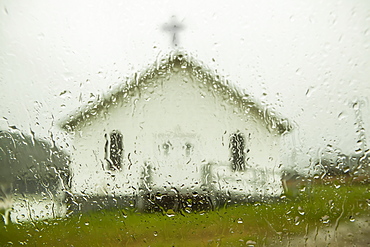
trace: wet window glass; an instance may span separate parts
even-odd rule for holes
[[[243,171],[245,168],[245,143],[244,136],[240,133],[235,133],[231,135],[230,141],[231,157],[232,169],[235,171]]]
[[[105,149],[106,154],[105,155],[106,159],[108,163],[109,169],[113,170],[117,170],[121,168],[122,164],[123,144],[123,138],[122,134],[116,131],[113,131],[109,136],[109,140],[106,140]]]
[[[370,4],[365,1],[233,1],[186,1],[181,2],[135,1],[26,1],[2,0],[0,7],[0,246],[350,246],[370,246],[370,153],[368,140],[370,127]]]

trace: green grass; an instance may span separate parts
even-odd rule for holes
[[[255,242],[257,246],[274,244],[279,245],[282,240],[296,236],[304,236],[306,232],[318,228],[332,226],[360,217],[370,217],[370,185],[356,185],[348,186],[331,183],[327,185],[316,185],[302,192],[296,197],[283,196],[281,200],[268,203],[246,203],[219,209],[214,211],[176,214],[156,213],[140,213],[122,210],[105,210],[79,215],[75,215],[69,218],[21,224],[0,225],[0,246],[7,246],[7,243],[17,245],[24,243],[34,246],[149,246],[220,246],[246,246],[246,241]]]

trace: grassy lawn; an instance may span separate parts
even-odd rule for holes
[[[284,241],[296,237],[302,238],[310,232],[320,229],[336,228],[341,224],[350,224],[357,219],[370,216],[370,184],[347,185],[335,182],[319,183],[309,187],[302,186],[298,197],[283,196],[280,200],[268,203],[247,203],[225,207],[214,211],[188,213],[184,212],[180,213],[169,212],[159,213],[141,213],[125,210],[105,210],[75,215],[64,219],[43,221],[24,224],[11,224],[7,226],[0,223],[0,246],[27,244],[34,246],[176,246],[244,246],[250,245],[263,246],[283,245]]]

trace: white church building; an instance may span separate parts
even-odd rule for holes
[[[197,193],[214,198],[221,195],[244,198],[278,197],[283,191],[281,179],[281,138],[293,128],[288,120],[269,110],[250,96],[224,78],[216,74],[188,53],[181,50],[174,50],[159,59],[150,67],[134,75],[132,79],[96,101],[81,107],[66,118],[60,125],[73,137],[73,153],[71,153],[71,190],[74,195],[81,196],[103,197],[107,196],[140,198],[144,195],[175,193],[183,195]]]

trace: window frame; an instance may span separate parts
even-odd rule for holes
[[[107,169],[113,171],[121,170],[122,169],[123,161],[124,150],[123,141],[123,136],[120,131],[114,130],[109,134],[105,134],[106,143],[105,146],[105,159],[107,163]]]
[[[245,142],[246,138],[245,137],[241,132],[237,131],[230,135],[230,140],[229,144],[230,154],[231,167],[232,171],[245,171],[246,169],[246,155]]]

